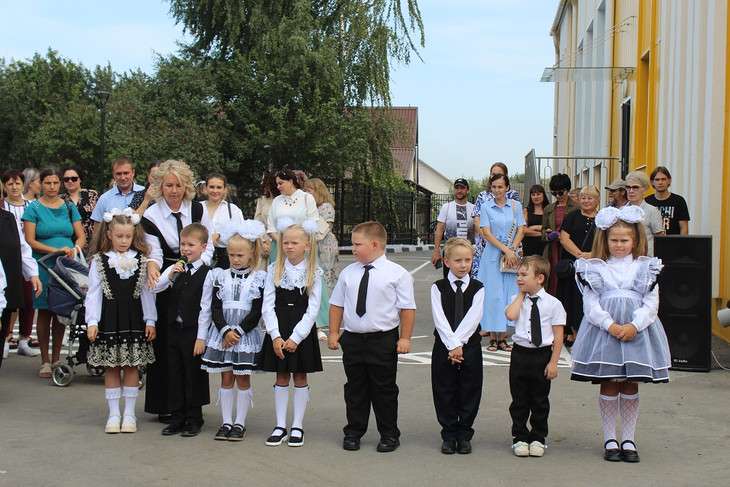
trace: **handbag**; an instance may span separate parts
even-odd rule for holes
[[[558,278],[572,278],[575,273],[574,263],[574,259],[560,259],[556,264],[554,272]],[[579,249],[582,251],[585,244],[589,235],[594,231],[595,227],[593,221],[590,227],[586,234],[582,243]]]
[[[508,266],[505,262],[505,256],[503,255],[501,256],[499,270],[503,273],[508,273],[517,274],[519,265],[519,263],[512,267]],[[516,225],[516,209],[513,203],[512,205],[513,213],[513,222],[507,239],[507,243],[508,247],[512,241],[514,232]],[[520,244],[515,251],[516,255],[521,256],[522,252],[522,248]]]

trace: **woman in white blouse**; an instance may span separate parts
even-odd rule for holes
[[[290,217],[297,225],[306,220],[319,221],[319,216],[316,203],[313,196],[301,190],[298,180],[294,172],[288,169],[283,169],[275,173],[277,187],[280,193],[272,202],[267,221],[267,232],[272,240],[269,262],[274,262],[277,255],[277,241],[278,237],[277,222],[281,217]]]
[[[227,180],[224,174],[217,171],[210,172],[206,179],[206,186],[208,199],[204,201],[205,208],[210,219],[211,223],[210,229],[212,234],[211,237],[214,247],[215,245],[213,261],[216,267],[227,269],[230,265],[225,245],[219,242],[219,238],[224,225],[230,221],[241,223],[243,222],[243,216],[240,208],[226,199],[227,195],[226,189],[227,185]]]

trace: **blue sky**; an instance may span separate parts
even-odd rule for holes
[[[558,0],[418,0],[425,28],[426,46],[420,49],[423,62],[414,57],[409,66],[395,66],[392,76],[392,102],[394,106],[419,106],[420,158],[450,179],[462,176],[483,178],[494,161],[504,161],[512,172],[523,172],[524,156],[533,147],[539,155],[551,155],[554,83],[539,83],[542,70],[554,63],[554,47],[549,33],[557,8]],[[52,48],[64,57],[82,63],[89,69],[109,63],[116,72],[139,68],[152,73],[155,53],[165,55],[177,50],[176,41],[183,38],[182,29],[168,14],[169,3],[158,0],[128,0],[124,2],[104,0],[0,0],[0,58],[22,60]]]

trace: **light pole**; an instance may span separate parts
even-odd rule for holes
[[[101,194],[103,193],[105,188],[104,179],[104,158],[105,136],[105,107],[111,95],[111,93],[103,91],[97,91],[95,94],[97,101],[97,105],[101,112],[101,129],[100,152],[100,184],[99,189]]]

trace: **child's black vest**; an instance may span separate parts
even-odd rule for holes
[[[168,318],[169,324],[174,324],[178,316],[182,318],[184,328],[193,327],[198,327],[198,319],[201,308],[201,303],[203,287],[206,278],[210,267],[204,264],[199,267],[195,273],[189,276],[184,273],[179,275],[173,285],[173,295],[169,305]],[[205,306],[210,306],[211,303],[204,303]]]
[[[447,278],[434,282],[441,294],[441,305],[445,315],[454,332],[460,323],[454,323],[455,303],[456,294]],[[463,310],[465,316],[472,305],[474,295],[484,286],[481,282],[475,279],[470,279],[469,285],[463,292]],[[474,333],[469,339],[467,345],[477,344],[481,342],[481,336],[480,334],[481,328],[479,324]],[[435,338],[440,342],[441,340],[436,329],[434,331]]]

